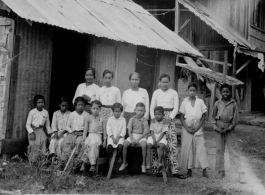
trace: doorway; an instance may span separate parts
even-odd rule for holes
[[[51,116],[54,111],[59,110],[58,103],[58,99],[63,96],[68,97],[69,101],[69,110],[74,112],[74,107],[72,104],[72,100],[74,96],[77,87],[80,83],[84,82],[84,77],[86,66],[87,59],[86,59],[88,51],[87,50],[89,42],[89,36],[71,31],[60,29],[54,30],[53,43],[53,53],[51,77],[50,96],[50,106],[49,110]]]

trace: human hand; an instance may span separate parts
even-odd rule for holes
[[[222,129],[217,127],[214,129],[217,133],[222,133]]]
[[[58,131],[54,131],[56,132],[53,132],[52,138],[57,139],[58,139]]]
[[[169,124],[171,120],[171,119],[172,118],[168,117],[163,120],[163,124]]]
[[[88,101],[90,102],[91,100],[91,98],[85,94],[82,96],[82,97]]]
[[[33,132],[29,134],[29,140],[34,141],[36,140],[36,137],[34,132]]]
[[[87,138],[83,136],[82,142],[83,141],[84,143],[86,139]]]

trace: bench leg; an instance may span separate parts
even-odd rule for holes
[[[96,163],[96,175],[98,175],[99,167],[99,160],[100,148],[100,144],[98,147],[98,153]]]
[[[111,161],[109,168],[108,174],[107,177],[109,180],[111,177],[112,171],[115,163],[117,152],[117,148],[116,148],[113,153]]]

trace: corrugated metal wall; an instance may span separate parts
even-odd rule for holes
[[[136,46],[130,44],[126,44],[102,38],[98,38],[94,37],[91,52],[91,60],[90,58],[91,67],[94,67],[96,70],[96,83],[102,86],[103,82],[102,83],[103,71],[107,69],[114,71],[115,75],[114,76],[114,80],[113,85],[117,87],[123,92],[130,87],[129,82],[129,74],[135,70],[136,48]]]
[[[34,108],[33,101],[34,95],[38,94],[42,94],[46,99],[46,103],[45,108],[48,109],[49,107],[50,79],[51,74],[52,54],[52,35],[50,27],[47,25],[37,23],[33,23],[31,27],[24,19],[18,18],[16,28],[16,33],[20,38],[20,52],[24,51],[19,57],[17,75],[17,84],[15,96],[15,101],[14,106],[15,112],[14,117],[12,138],[16,138],[23,137],[27,135],[25,127],[27,116],[29,111]]]

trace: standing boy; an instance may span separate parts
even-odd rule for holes
[[[123,148],[123,162],[119,170],[122,171],[128,166],[126,158],[127,156],[127,148],[131,145],[140,145],[142,149],[142,155],[143,159],[142,166],[142,172],[146,174],[146,169],[145,165],[146,159],[146,148],[147,142],[146,137],[149,132],[148,122],[146,118],[144,118],[145,110],[145,105],[140,102],[136,104],[136,106],[135,111],[136,115],[130,119],[130,120],[127,127],[128,129],[129,137],[125,140]]]

